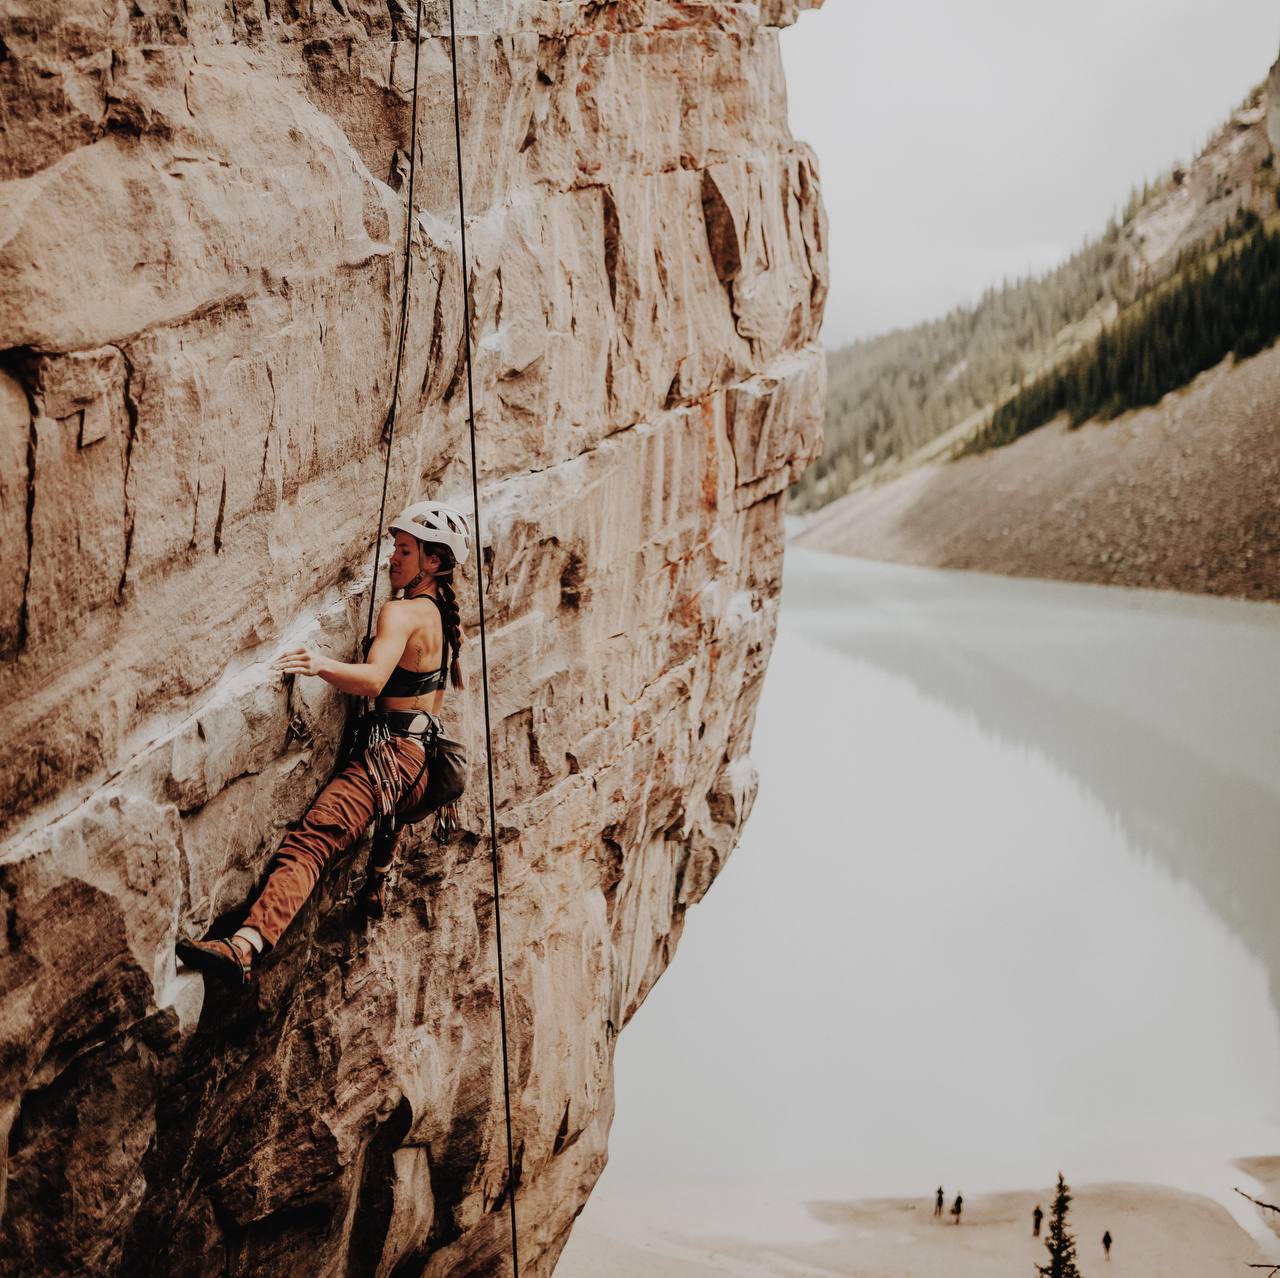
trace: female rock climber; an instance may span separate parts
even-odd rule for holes
[[[457,564],[466,560],[470,533],[465,517],[442,503],[427,501],[411,505],[390,523],[395,543],[389,566],[390,584],[402,597],[387,602],[379,613],[375,637],[363,662],[341,662],[299,646],[282,653],[273,664],[284,675],[317,676],[350,695],[376,698],[374,714],[364,720],[353,757],[334,775],[278,849],[270,874],[239,928],[229,939],[179,940],[175,953],[186,965],[234,983],[247,984],[257,956],[276,943],[314,889],[326,864],[353,844],[375,818],[379,821],[362,895],[365,908],[375,918],[383,913],[400,823],[419,818],[432,808],[423,799],[450,802],[458,793],[432,796],[428,763],[440,729],[437,714],[443,701],[446,669],[451,669],[454,688],[464,687],[458,658],[462,637],[451,577]]]

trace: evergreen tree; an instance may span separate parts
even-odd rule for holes
[[[1152,404],[1231,353],[1243,359],[1269,346],[1280,334],[1280,237],[1243,218],[1236,220],[1242,235],[1219,246],[1202,260],[1189,260],[1180,272],[1126,312],[1069,362],[1023,385],[996,407],[987,425],[973,437],[963,452],[976,453],[1006,444],[1067,412],[1072,427],[1094,418],[1110,419],[1129,408]]]
[[[1049,1253],[1049,1264],[1037,1266],[1038,1274],[1045,1278],[1081,1278],[1076,1262],[1075,1239],[1067,1227],[1067,1219],[1071,1196],[1061,1171],[1058,1178],[1056,1194],[1051,1212],[1050,1225],[1045,1245]]]

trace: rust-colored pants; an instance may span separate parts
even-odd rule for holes
[[[362,763],[357,758],[336,773],[308,808],[298,829],[289,831],[276,853],[271,874],[242,924],[256,929],[268,946],[273,947],[311,894],[326,864],[357,841],[378,812],[375,793]],[[391,741],[403,786],[397,810],[407,810],[420,801],[427,785],[423,744],[414,737],[392,736]],[[378,850],[389,860],[390,848]]]

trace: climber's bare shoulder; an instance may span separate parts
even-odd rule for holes
[[[437,608],[423,597],[413,599],[391,600],[384,604],[378,623],[378,640],[386,633],[389,647],[397,650],[396,665],[419,674],[434,670],[440,666],[443,653],[443,632]],[[382,709],[438,711],[443,698],[443,690],[406,697],[379,697],[378,704]]]
[[[389,601],[384,608],[397,607],[397,625],[403,624],[405,641],[398,663],[406,668],[420,672],[437,669],[443,654],[443,632],[438,610],[425,596],[415,598]]]

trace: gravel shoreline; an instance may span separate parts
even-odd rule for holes
[[[879,486],[854,492],[816,513],[794,540],[801,545],[876,560],[1022,576],[1211,594],[1259,600],[1280,600],[1280,346],[1235,366],[1230,358],[1151,408],[1131,412],[1109,423],[1087,423],[1074,431],[1057,422],[984,455],[921,467]]]

